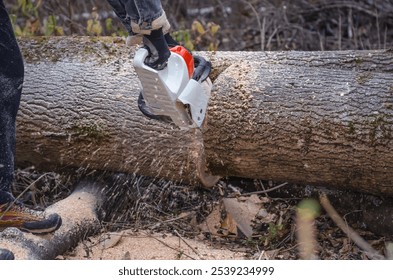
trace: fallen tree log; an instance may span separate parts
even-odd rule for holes
[[[4,248],[13,252],[16,259],[53,259],[74,247],[87,237],[99,231],[101,227],[97,212],[101,205],[101,199],[100,190],[103,188],[98,183],[86,182],[81,182],[70,196],[50,206],[46,211],[49,213],[57,213],[61,215],[62,219],[62,226],[55,232],[51,234],[41,235],[34,235],[30,233],[24,233],[15,228],[8,228],[0,233],[0,248]]]
[[[350,53],[325,53],[322,60],[319,53],[288,54],[284,61],[265,61],[262,54],[258,59],[244,61],[228,67],[215,82],[216,87],[209,108],[209,124],[203,133],[207,160],[210,169],[219,174],[252,178],[266,178],[281,181],[300,182],[318,186],[333,186],[375,193],[392,193],[392,133],[393,71],[392,67],[393,51],[385,51],[385,57],[375,58],[371,52]],[[352,61],[361,65],[366,60],[371,60],[374,64],[361,69],[355,65],[346,66],[344,61]]]
[[[26,72],[23,95],[17,122],[18,133],[16,161],[19,166],[33,165],[42,170],[57,170],[62,167],[74,167],[91,170],[107,170],[119,172],[135,173],[155,177],[161,177],[177,181],[197,182],[201,179],[212,179],[210,183],[206,181],[206,185],[213,185],[219,178],[204,176],[204,170],[200,161],[203,148],[200,131],[196,130],[190,132],[180,131],[173,126],[146,119],[137,108],[137,100],[140,90],[139,82],[133,69],[132,62],[122,40],[113,42],[112,38],[99,40],[92,38],[39,38],[21,40],[20,44],[25,58]]]
[[[205,185],[213,185],[219,177],[208,177],[208,173],[220,176],[233,176],[268,179],[352,189],[377,194],[393,195],[392,111],[393,107],[393,51],[287,52],[227,53],[204,53],[213,63],[214,88],[208,110],[208,119],[202,131],[181,131],[170,125],[147,119],[136,109],[140,86],[132,66],[132,61],[121,40],[110,38],[37,38],[19,40],[26,62],[26,75],[20,113],[18,119],[17,165],[32,165],[45,170],[63,167],[80,167],[90,170],[106,170],[132,173],[194,183],[207,178]],[[204,162],[209,169],[204,170]]]

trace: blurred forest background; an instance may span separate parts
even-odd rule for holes
[[[172,26],[172,30],[176,38],[192,50],[224,50],[239,51],[304,50],[384,49],[393,47],[393,0],[203,0],[161,0]],[[116,17],[108,3],[104,0],[4,0],[10,14],[17,36],[48,36],[77,35],[100,36],[127,36],[125,30]]]

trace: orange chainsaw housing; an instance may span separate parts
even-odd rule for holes
[[[194,60],[192,55],[187,49],[182,46],[177,46],[170,48],[170,51],[178,54],[183,57],[183,58],[186,63],[188,71],[189,77],[190,78],[192,77],[194,70]]]

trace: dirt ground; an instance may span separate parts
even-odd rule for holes
[[[239,259],[246,259],[246,253],[240,250],[234,251],[217,245],[213,242],[204,241],[197,238],[193,239],[179,237],[170,234],[150,233],[145,231],[139,232],[134,232],[127,230],[121,232],[105,233],[98,236],[92,237],[78,245],[75,249],[64,255],[58,257],[57,259],[74,260],[131,260],[135,259],[140,260],[216,260],[226,259],[228,260]]]

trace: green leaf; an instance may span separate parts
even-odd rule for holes
[[[99,21],[95,21],[94,26],[93,24],[93,28],[92,30],[94,34],[98,36],[102,34],[102,27],[100,22]]]
[[[44,32],[45,36],[50,36],[54,34],[56,29],[56,19],[54,15],[49,15],[46,22],[44,26]]]
[[[110,33],[113,27],[113,22],[112,18],[107,18],[105,21],[105,28],[108,33]]]
[[[64,29],[62,27],[58,26],[56,28],[56,35],[60,36],[64,36]]]
[[[186,41],[184,44],[185,47],[191,51],[194,51],[194,47],[195,48],[193,43],[189,40],[190,41]]]
[[[217,33],[220,28],[221,27],[217,24],[212,23],[210,27],[210,30],[213,36]]]
[[[91,33],[92,28],[93,24],[93,20],[91,19],[90,18],[87,22],[87,27],[86,28],[88,33]]]
[[[89,33],[91,35],[101,35],[102,31],[102,27],[100,22],[96,20],[90,19],[87,22],[87,33]]]
[[[23,32],[19,25],[15,25],[17,26],[14,26],[14,31],[16,36],[23,36]]]
[[[205,33],[205,30],[203,26],[200,21],[195,20],[192,24],[192,30],[195,31],[196,31],[201,35]]]

